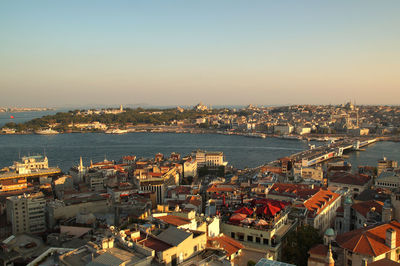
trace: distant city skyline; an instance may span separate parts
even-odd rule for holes
[[[109,1],[84,2],[80,1],[36,1],[32,2],[4,1],[0,2],[0,106],[54,107],[139,105],[160,106],[191,106],[201,102],[211,106],[242,105],[341,104],[352,100],[357,104],[382,105],[398,105],[400,94],[400,1],[393,0],[381,1],[364,0],[323,2],[315,1],[203,1],[196,2],[180,1],[157,2]]]

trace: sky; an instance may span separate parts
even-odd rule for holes
[[[170,1],[103,1],[99,0],[37,1],[1,0],[0,7],[0,106],[42,106],[51,107],[142,104],[162,106],[183,105],[194,105],[201,101],[208,105],[235,105],[340,104],[351,100],[357,104],[400,104],[400,0],[386,0],[322,1],[318,0],[240,1],[230,0]]]

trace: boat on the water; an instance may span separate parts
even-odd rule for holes
[[[107,134],[124,134],[128,132],[128,130],[118,129],[110,129],[104,132]]]
[[[48,128],[50,129],[46,129],[40,130],[35,131],[36,134],[43,135],[52,135],[59,134],[59,132],[55,130]]]
[[[283,135],[279,137],[283,139],[294,140],[299,140],[303,139],[299,136],[293,135],[289,135],[285,134],[287,135]]]

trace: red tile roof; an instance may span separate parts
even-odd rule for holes
[[[310,211],[311,216],[316,215],[317,215],[328,206],[337,199],[340,195],[329,190],[321,189],[317,192],[317,193],[303,203],[306,208]]]
[[[399,266],[400,264],[400,263],[397,262],[386,258],[383,259],[369,263],[368,262],[368,266]]]
[[[233,192],[234,190],[234,188],[230,186],[220,186],[216,184],[214,184],[206,190],[208,191],[206,192]]]
[[[367,213],[372,209],[370,208],[375,208],[375,211],[379,213],[382,213],[383,202],[379,201],[371,200],[372,201],[360,202],[352,205],[352,207],[353,209],[365,217],[367,217]]]
[[[134,156],[125,156],[124,155],[123,160],[131,161],[134,161],[136,158],[136,156],[132,155]]]
[[[209,238],[207,242],[207,247],[216,247],[214,246],[215,240],[219,245],[219,247],[223,249],[227,252],[227,256],[229,257],[231,255],[244,248],[244,246],[239,242],[223,234],[219,235],[221,236]]]
[[[391,250],[390,247],[385,244],[386,230],[390,228],[394,229],[396,232],[396,248],[400,247],[400,223],[396,221],[390,221],[392,222],[370,227],[362,228],[345,233],[337,236],[336,241],[341,247],[356,253],[375,257],[380,255],[386,253]]]
[[[139,242],[138,243],[151,249],[155,250],[156,252],[163,251],[164,251],[171,248],[173,246],[165,242],[150,236],[145,239]]]
[[[189,203],[198,207],[202,204],[202,201],[197,198],[194,196],[193,196],[188,199],[188,203]]]
[[[162,173],[158,173],[150,172],[148,173],[150,176],[157,177],[161,177],[162,175]]]
[[[312,188],[308,185],[300,184],[291,184],[279,183],[275,183],[271,188],[269,192],[270,193],[275,195],[279,195],[293,198],[297,198],[306,199],[313,195],[319,191],[320,187]]]
[[[319,244],[311,248],[308,252],[311,256],[311,254],[321,256],[326,256],[328,252],[328,247],[322,244]]]
[[[178,186],[175,188],[175,192],[178,194],[191,194],[191,187]]]
[[[369,182],[371,178],[370,176],[362,174],[353,174],[345,172],[337,172],[331,176],[329,180],[329,182],[330,182],[353,185],[363,186]]]
[[[186,218],[181,217],[173,215],[164,215],[166,216],[157,217],[155,218],[161,220],[164,222],[178,227],[179,226],[180,226],[192,223],[191,222],[191,220]]]

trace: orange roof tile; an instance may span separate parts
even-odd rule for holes
[[[328,247],[322,244],[319,244],[311,248],[308,252],[310,254],[312,254],[322,256],[326,256],[328,251]]]
[[[372,209],[370,208],[375,208],[375,211],[379,213],[382,213],[382,209],[384,204],[380,201],[370,200],[372,201],[360,202],[352,205],[352,207],[353,209],[365,217],[367,217],[367,213]]]
[[[400,264],[400,263],[397,262],[386,258],[383,259],[369,263],[368,262],[368,266],[399,266]]]
[[[219,247],[223,249],[227,252],[227,256],[229,256],[235,253],[239,250],[244,248],[244,246],[239,242],[223,234],[219,235],[221,236],[210,238],[208,239],[207,244],[208,247],[214,247],[213,245],[213,241],[215,241],[219,243]]]
[[[132,155],[134,156],[125,156],[124,155],[123,160],[134,161],[136,158],[136,156]]]
[[[329,205],[337,199],[340,195],[329,190],[321,189],[317,192],[317,193],[304,202],[304,206],[310,211],[313,213],[310,215],[317,215]]]
[[[333,174],[329,180],[329,182],[339,183],[344,184],[356,185],[363,186],[369,182],[371,178],[367,175],[361,174],[353,174],[345,172],[335,172],[337,173]]]
[[[293,198],[298,197],[304,199],[308,198],[313,195],[317,193],[320,189],[320,187],[312,188],[308,185],[300,184],[293,184],[279,183],[275,183],[271,188],[269,192],[269,193],[273,194],[282,195]]]
[[[394,229],[396,232],[396,236],[400,236],[400,223],[396,221],[390,221],[392,222],[370,227],[362,228],[345,233],[337,236],[336,241],[341,247],[349,250],[356,253],[361,254],[373,256],[378,256],[382,254],[386,253],[391,250],[385,243],[386,235],[386,230],[390,228]],[[400,237],[396,237],[396,248],[400,247]]]
[[[162,173],[158,173],[150,172],[148,174],[154,177],[161,177],[162,175]]]
[[[166,216],[155,217],[155,218],[163,221],[164,222],[178,227],[184,225],[189,224],[192,222],[189,219],[173,215],[164,215]]]
[[[214,184],[206,190],[208,191],[206,192],[232,192],[234,191],[233,187],[227,186],[219,186],[215,184]]]

